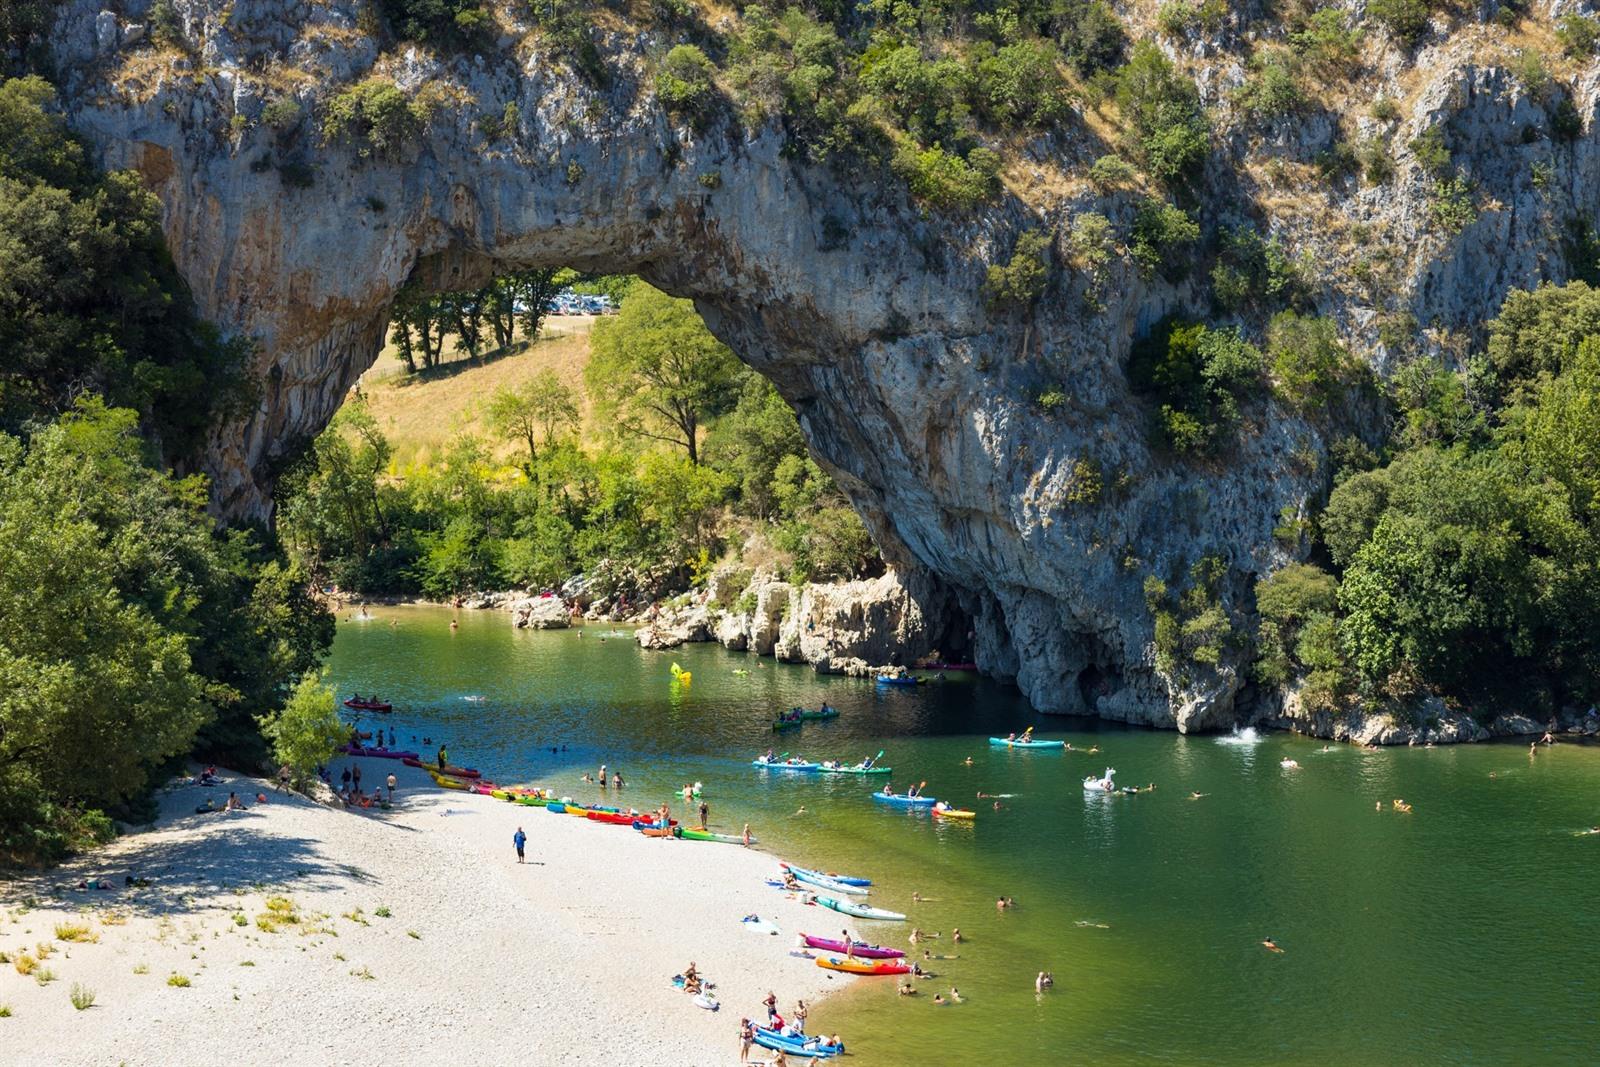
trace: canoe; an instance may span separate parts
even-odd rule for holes
[[[872,794],[873,799],[883,803],[913,808],[930,807],[937,802],[936,798],[922,796],[914,797],[898,794],[886,794],[881,791],[877,791]]]
[[[905,957],[905,952],[898,949],[858,942],[854,942],[849,946],[850,954],[864,959],[896,959]],[[846,943],[841,940],[817,937],[801,933],[807,946],[837,953],[845,953],[847,949]]]
[[[639,827],[639,832],[648,837],[666,838],[674,836],[674,827]]]
[[[386,749],[381,747],[365,747],[346,744],[340,746],[336,751],[353,756],[368,758],[411,760],[419,759],[418,753],[414,752]]]
[[[800,709],[800,720],[805,721],[819,721],[837,718],[840,713],[837,708],[829,707],[814,709]]]
[[[763,769],[770,770],[796,772],[813,772],[819,770],[820,764],[800,760],[776,761],[769,762],[762,759],[752,760],[752,765]]]
[[[1026,749],[1062,749],[1066,746],[1064,741],[1046,740],[1027,740],[990,737],[989,741],[990,745]]]
[[[765,1048],[783,1052],[787,1055],[804,1058],[815,1057],[825,1059],[840,1055],[844,1052],[844,1045],[823,1044],[819,1038],[802,1035],[791,1037],[785,1037],[777,1031],[764,1027],[755,1027],[755,1043]]]
[[[451,778],[434,775],[433,780],[440,786],[448,789],[465,791],[472,787],[466,782]]]
[[[878,775],[887,775],[892,773],[892,767],[863,767],[858,765],[849,767],[838,766],[830,767],[824,764],[818,767],[820,773],[837,774]]]
[[[685,840],[736,844],[743,845],[743,838],[738,835],[732,835],[694,829],[680,828],[677,835]],[[750,840],[755,841],[754,836]]]
[[[906,686],[914,686],[922,684],[922,679],[910,675],[902,676],[881,675],[876,676],[876,682],[881,685]]]
[[[591,809],[587,813],[587,818],[593,821],[614,825],[632,826],[635,821],[639,819],[641,813],[635,812],[629,812],[625,813],[604,811]]]
[[[970,810],[958,809],[946,807],[942,808],[936,806],[933,810],[933,814],[938,817],[962,820],[970,820],[975,819],[975,812]]]
[[[772,722],[772,731],[777,732],[799,727],[803,724],[803,720],[795,720],[779,719]]]
[[[867,895],[870,891],[865,887],[843,882],[813,871],[792,867],[787,868],[797,880],[828,891],[850,895]]]
[[[818,874],[838,882],[853,886],[870,886],[874,883],[870,879],[848,876],[832,872],[809,871],[809,873]],[[780,861],[780,868],[797,871],[801,870],[788,863]]]
[[[841,913],[850,915],[858,918],[888,921],[904,921],[907,917],[903,914],[822,896],[815,896],[811,899],[819,905]]]
[[[911,973],[912,968],[903,962],[883,960],[873,962],[834,957],[826,957],[816,959],[816,965],[821,968],[860,975],[872,975],[887,976]]]
[[[344,706],[356,710],[379,712],[386,713],[392,711],[392,704],[387,702],[357,701],[352,698],[348,698],[343,701]]]

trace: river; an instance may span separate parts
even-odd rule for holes
[[[1600,819],[1600,749],[1564,742],[1530,759],[1526,746],[1503,744],[1366,752],[1291,736],[1193,737],[1032,714],[1015,690],[963,674],[914,689],[889,689],[703,645],[652,654],[609,626],[547,633],[515,632],[501,612],[464,612],[454,633],[446,609],[402,606],[340,624],[329,667],[340,695],[376,692],[397,706],[384,720],[404,746],[423,737],[449,742],[452,759],[502,781],[544,784],[585,801],[597,795],[579,776],[605,763],[625,775],[624,802],[645,809],[687,781],[703,781],[714,827],[734,832],[747,820],[766,847],[797,862],[874,878],[871,904],[910,913],[909,924],[850,921],[865,936],[903,947],[911,926],[945,935],[923,948],[961,958],[926,964],[938,973],[914,999],[897,997],[892,979],[864,979],[814,1012],[812,1029],[839,1030],[866,1064],[1561,1064],[1597,1062],[1600,836],[1577,836]],[[892,810],[866,795],[882,779],[762,773],[748,761],[769,746],[809,757],[854,760],[883,751],[897,791],[925,779],[927,792],[978,810],[970,825]],[[825,701],[841,710],[839,719],[775,735],[769,725],[775,710]],[[1076,750],[1021,752],[989,746],[987,737],[1029,727]],[[1120,784],[1157,785],[1141,795],[1085,796],[1081,779],[1110,765]],[[1054,971],[1055,989],[1038,998],[1032,987],[1038,970]],[[842,917],[819,910],[815,933],[837,933]],[[964,1002],[936,1007],[931,996],[954,985]],[[997,812],[976,793],[1010,794]],[[673,662],[693,674],[689,685],[672,682]],[[1014,911],[996,911],[998,895],[1016,898]],[[1395,797],[1413,805],[1411,815],[1391,810]]]

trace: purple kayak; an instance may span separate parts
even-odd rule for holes
[[[865,959],[882,959],[903,958],[906,954],[902,950],[856,942],[853,946],[853,956]],[[847,952],[846,942],[840,940],[817,937],[807,934],[802,934],[808,947],[821,949],[843,954]]]
[[[408,759],[416,760],[420,758],[417,752],[355,746],[345,744],[338,747],[336,751],[350,755],[369,758]]]

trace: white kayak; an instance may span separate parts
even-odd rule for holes
[[[697,1007],[714,1012],[719,1010],[720,1006],[719,1002],[707,995],[705,993],[694,995],[693,1002]]]
[[[815,872],[798,868],[791,867],[787,869],[794,875],[796,880],[830,892],[848,895],[868,895],[870,890],[865,887],[848,884]]]
[[[814,903],[838,912],[860,918],[888,921],[906,921],[907,915],[828,897],[813,896]]]

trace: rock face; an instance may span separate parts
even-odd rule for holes
[[[966,647],[965,617],[946,590],[919,574],[904,578],[893,570],[876,579],[796,586],[760,573],[749,579],[748,593],[754,596],[754,606],[748,611],[722,610],[709,605],[728,601],[716,575],[691,603],[665,612],[635,633],[641,648],[668,649],[684,643],[715,640],[732,650],[772,656],[783,662],[808,663],[820,672],[867,676],[881,669],[906,665],[936,650]]]
[[[726,113],[701,132],[675,126],[653,99],[643,56],[667,43],[613,32],[599,41],[613,77],[597,90],[551,54],[514,4],[497,14],[502,39],[489,54],[442,59],[409,45],[386,52],[363,31],[358,0],[174,0],[190,55],[143,40],[149,3],[125,0],[109,12],[80,0],[64,4],[54,41],[70,117],[111,167],[134,168],[163,202],[169,246],[208,316],[259,341],[260,400],[254,411],[217,431],[205,463],[221,513],[264,517],[276,458],[322,428],[379,349],[393,296],[407,280],[460,288],[504,268],[561,265],[638,273],[668,291],[693,298],[713,330],[774,384],[796,411],[816,457],[836,476],[903,577],[956,596],[972,620],[976,660],[986,672],[1016,682],[1037,707],[1195,731],[1278,712],[1244,685],[1244,642],[1229,642],[1219,663],[1158,664],[1144,580],[1157,576],[1176,590],[1202,556],[1221,560],[1220,603],[1236,633],[1250,632],[1254,582],[1299,550],[1274,540],[1274,528],[1326,489],[1329,428],[1261,400],[1222,460],[1189,464],[1149,445],[1150,402],[1131,393],[1123,368],[1132,339],[1169,311],[1207,312],[1204,288],[1144,277],[1121,250],[1096,278],[1074,266],[1063,235],[1081,212],[1103,212],[1125,239],[1142,193],[1102,191],[1053,167],[1106,151],[1082,123],[1025,145],[998,202],[966,215],[923,211],[894,178],[843,174],[798,160],[776,124],[743,129]],[[1573,98],[1583,131],[1557,149],[1542,133],[1548,111],[1464,31],[1421,48],[1410,71],[1379,55],[1369,61],[1403,86],[1409,112],[1381,123],[1349,101],[1348,125],[1393,146],[1399,165],[1391,183],[1369,189],[1357,178],[1314,179],[1313,158],[1331,145],[1339,123],[1313,120],[1263,138],[1223,124],[1205,181],[1208,226],[1254,219],[1306,265],[1311,299],[1382,372],[1395,363],[1380,327],[1402,315],[1429,327],[1421,342],[1447,354],[1459,349],[1457,332],[1493,313],[1508,288],[1567,277],[1565,238],[1595,217],[1591,191],[1600,181],[1594,65],[1577,77]],[[315,125],[332,93],[371,74],[388,78],[433,113],[413,141],[382,153],[320,136]],[[822,638],[789,620],[838,617],[832,602],[768,585],[748,622],[699,622],[730,643],[810,659]],[[980,291],[988,265],[1004,261],[1026,227],[1054,233],[1050,285],[1028,313],[990,314]],[[1433,223],[1433,187],[1406,147],[1420,131],[1448,121],[1455,165],[1474,182],[1478,217],[1453,234]],[[1226,115],[1237,69],[1190,56],[1205,99]],[[895,622],[862,618],[840,656],[874,659]],[[270,128],[262,109],[283,97],[299,102],[302,117]],[[515,128],[491,140],[479,119],[517,104]]]
[[[517,628],[546,629],[566,629],[570,624],[570,613],[561,598],[553,596],[535,596],[514,601],[509,606],[513,626]]]

